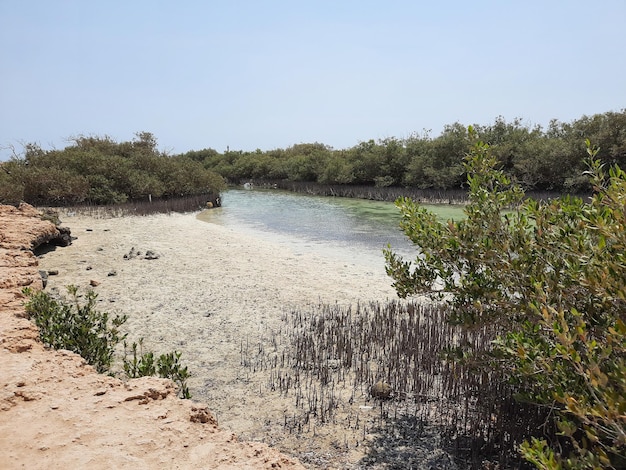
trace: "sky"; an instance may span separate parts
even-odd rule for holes
[[[107,136],[118,142],[132,140],[138,132],[152,132],[160,150],[174,154],[200,149],[262,151],[318,141],[339,150],[370,139],[405,138],[416,134],[437,137],[447,125],[455,123],[489,125],[500,115],[509,122],[519,117],[526,125],[547,125],[552,118],[566,123],[588,115],[626,109],[626,0],[423,1],[417,0],[106,0],[0,0],[0,161],[21,152],[25,143],[36,143],[44,149],[63,149],[77,136]]]

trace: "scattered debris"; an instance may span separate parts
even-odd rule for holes
[[[124,255],[124,259],[125,259],[129,260],[141,255],[141,252],[136,251],[134,247],[132,247],[130,251],[126,254]]]
[[[132,247],[130,251],[126,254],[124,255],[124,259],[128,260],[136,258],[142,257],[142,252],[137,250],[133,247]],[[150,260],[158,259],[160,256],[159,254],[152,250],[147,250],[143,256],[143,259]]]

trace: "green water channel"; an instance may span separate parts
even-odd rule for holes
[[[341,251],[347,259],[362,258],[370,262],[382,264],[382,251],[389,243],[395,251],[411,257],[416,251],[399,227],[400,213],[393,203],[358,199],[313,196],[277,190],[257,190],[231,189],[222,194],[222,207],[205,211],[199,216],[201,220],[252,233],[258,236],[289,245],[297,252],[334,250],[334,257]],[[443,220],[463,218],[463,207],[454,205],[426,205]]]

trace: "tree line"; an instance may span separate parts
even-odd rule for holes
[[[402,139],[393,137],[360,142],[351,148],[336,150],[322,143],[309,143],[297,144],[287,148],[253,152],[235,151],[218,152],[211,148],[185,153],[187,157],[202,162],[205,167],[215,171],[232,183],[250,180],[260,180],[320,183],[326,185],[366,185],[380,187],[397,187],[444,190],[457,189],[466,186],[466,174],[462,163],[470,145],[467,126],[457,122],[446,126],[439,136],[431,137],[428,132]],[[608,164],[626,165],[626,110],[586,116],[569,123],[552,120],[547,127],[526,125],[520,118],[509,122],[499,116],[492,125],[472,125],[479,139],[489,144],[502,169],[528,191],[551,191],[563,193],[578,193],[591,191],[588,179],[584,177],[586,152],[585,139],[589,140],[599,147],[598,160]]]
[[[383,191],[390,189],[412,191],[467,191],[466,176],[463,160],[470,146],[468,127],[457,122],[446,126],[438,137],[431,137],[428,131],[401,139],[393,137],[363,141],[350,148],[336,149],[321,143],[304,143],[266,151],[226,151],[221,153],[211,147],[170,156],[158,150],[156,138],[150,132],[139,132],[132,141],[118,143],[107,137],[77,137],[64,149],[43,150],[38,144],[26,144],[22,153],[0,164],[0,203],[14,203],[24,201],[37,205],[114,204],[158,198],[172,198],[208,194],[214,198],[226,187],[225,183],[237,184],[246,181],[280,182],[284,188],[299,183],[333,186],[335,194],[352,194],[336,188],[370,187]],[[520,118],[509,122],[499,116],[493,124],[472,126],[478,138],[489,144],[499,168],[528,191],[546,191],[574,194],[590,192],[591,187],[585,175],[586,138],[599,148],[597,159],[605,164],[626,166],[626,108],[620,111],[586,116],[569,123],[552,120],[547,127],[526,125]]]
[[[26,144],[22,155],[16,155],[8,161],[0,164],[0,202],[13,204],[23,201],[36,205],[46,205],[61,206],[83,204],[101,205],[106,204],[118,204],[135,201],[176,198],[200,195],[206,195],[207,201],[216,198],[226,186],[222,177],[199,162],[183,155],[170,156],[158,150],[156,138],[150,132],[139,132],[132,141],[118,143],[107,137],[77,137],[64,150],[44,150],[36,144]]]

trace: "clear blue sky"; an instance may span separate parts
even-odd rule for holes
[[[336,148],[348,148],[363,140],[410,136],[429,128],[436,137],[447,123],[490,124],[499,115],[508,120],[520,117],[525,123],[546,125],[552,118],[568,122],[586,115],[626,109],[626,0],[431,1],[253,0],[160,1],[156,0],[0,0],[0,146],[14,145],[20,151],[22,143],[37,142],[45,149],[66,147],[69,137],[80,135],[107,135],[118,141],[131,140],[136,132],[147,131],[156,135],[160,149],[174,153],[205,148],[243,150],[283,148],[302,142],[320,142]],[[5,147],[0,153],[0,160],[11,154]]]

